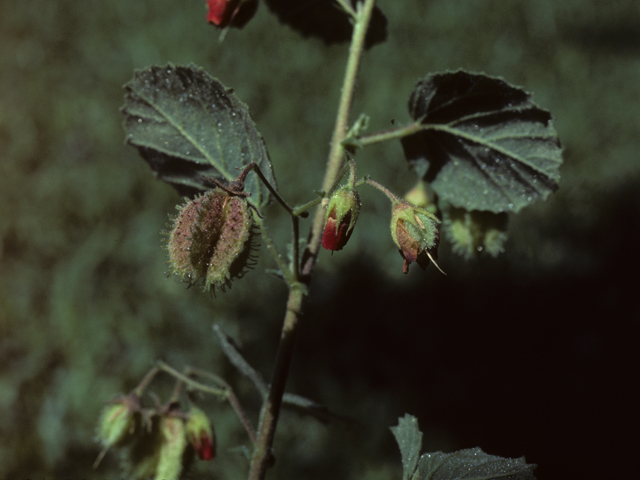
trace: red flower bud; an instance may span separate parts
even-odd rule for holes
[[[241,1],[239,0],[207,0],[207,21],[210,23],[222,28],[226,27],[233,19],[239,8]]]
[[[322,240],[322,245],[325,249],[335,251],[341,250],[346,244],[350,237],[356,222],[359,213],[360,205],[359,197],[356,190],[349,186],[343,186],[334,193],[329,201],[327,208],[327,213],[325,219],[325,228]]]

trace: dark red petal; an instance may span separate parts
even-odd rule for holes
[[[209,437],[206,433],[203,433],[201,437],[201,447],[197,451],[200,459],[207,461],[212,460],[215,456],[215,450]]]
[[[326,250],[339,251],[346,245],[350,236],[347,232],[349,225],[348,221],[343,221],[336,230],[336,223],[334,218],[329,217],[325,229],[322,240],[322,245]]]
[[[232,6],[229,0],[207,0],[207,8],[208,6],[207,18],[206,16],[208,22],[222,27],[226,26],[226,22],[228,19],[230,14],[230,10]]]

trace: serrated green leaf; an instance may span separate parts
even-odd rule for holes
[[[397,441],[401,453],[403,468],[403,480],[407,480],[411,479],[418,464],[421,446],[422,434],[419,429],[417,418],[406,413],[405,416],[399,419],[398,427],[389,427]]]
[[[461,450],[450,454],[439,452],[423,454],[419,459],[417,471],[413,478],[417,480],[489,480],[493,479],[510,480],[535,480],[533,470],[537,465],[526,463],[524,457],[513,459],[490,455],[485,453],[479,448]]]
[[[419,121],[423,130],[401,140],[407,159],[421,176],[430,183],[439,197],[455,206],[471,210],[485,210],[494,212],[517,211],[540,198],[544,199],[558,188],[559,168],[562,162],[561,147],[549,113],[535,105],[530,98],[530,94],[499,79],[484,75],[458,71],[429,75],[416,85],[409,102],[409,111],[414,120]]]
[[[134,78],[125,85],[126,92],[125,101],[122,111],[126,117],[124,124],[127,142],[136,147],[160,179],[174,186],[179,192],[188,196],[213,188],[215,184],[205,179],[203,175],[227,182],[237,178],[242,167],[253,161],[257,163],[266,177],[275,188],[275,179],[265,143],[250,116],[247,106],[235,97],[232,91],[196,66],[155,66],[135,72]],[[255,174],[249,174],[245,184],[245,190],[251,193],[253,202],[259,206],[267,203],[269,194]]]

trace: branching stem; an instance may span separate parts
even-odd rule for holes
[[[369,178],[359,181],[357,185],[361,185],[364,184],[372,186],[386,195],[393,204],[397,203],[401,201],[399,197],[391,192],[390,190],[379,183]]]
[[[181,373],[162,361],[158,361],[158,366],[157,371],[161,370],[171,375],[179,381],[189,386],[194,389],[225,399],[230,403],[238,416],[253,444],[256,444],[256,434],[245,412],[231,387],[222,379],[218,376],[198,369],[190,368],[185,369],[185,374]],[[222,388],[205,385],[197,381],[190,377],[192,373],[201,376],[209,377],[212,380],[222,385]]]
[[[276,429],[298,328],[299,319],[302,313],[302,305],[306,290],[299,288],[294,288],[290,285],[288,301],[279,345],[273,372],[269,393],[261,412],[257,443],[253,454],[249,476],[249,480],[263,480],[272,458],[271,449]],[[344,156],[344,150],[342,144],[348,130],[348,121],[352,105],[357,75],[364,47],[365,37],[376,0],[364,0],[364,3],[358,3],[355,14],[353,32],[339,106],[328,161],[321,190],[327,192],[334,183],[342,167]],[[323,208],[318,206],[312,224],[307,247],[303,256],[300,280],[306,285],[310,284],[311,275],[319,252],[324,216]]]

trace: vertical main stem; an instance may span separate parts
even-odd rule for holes
[[[344,153],[342,143],[348,131],[350,110],[352,106],[355,87],[365,41],[366,34],[375,2],[375,0],[365,0],[364,6],[359,4],[344,78],[336,121],[332,139],[329,157],[321,190],[328,192],[340,171],[342,165]],[[324,212],[320,206],[316,211],[314,217],[307,249],[303,258],[303,263],[301,272],[303,279],[311,275],[318,253],[320,246],[324,220]]]
[[[249,480],[263,480],[267,469],[272,460],[271,451],[274,437],[298,328],[299,319],[302,313],[302,303],[304,299],[304,289],[289,283],[289,294],[284,322],[268,395],[261,412],[257,443],[253,454],[249,476]],[[330,152],[322,185],[323,191],[329,191],[341,169],[344,152],[341,144],[347,132],[350,112],[366,34],[375,0],[364,0],[364,6],[359,2],[352,38]],[[311,282],[311,275],[319,250],[324,218],[323,209],[319,206],[316,210],[310,233],[309,242],[302,261],[301,275],[299,281],[307,285]]]
[[[296,337],[298,320],[301,313],[303,294],[302,289],[291,289],[289,297],[282,331],[274,368],[272,381],[269,392],[261,413],[258,434],[258,440],[253,454],[249,480],[263,480],[267,469],[272,462],[271,450],[282,401]]]

